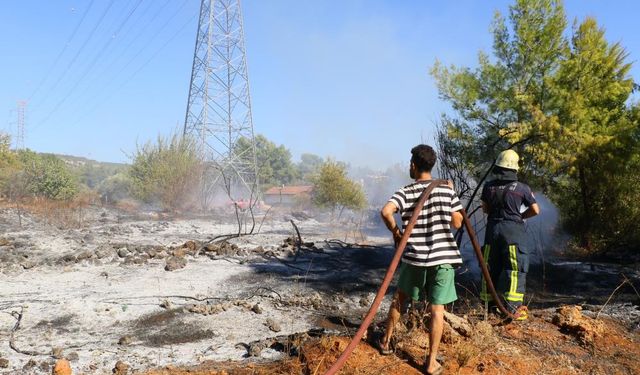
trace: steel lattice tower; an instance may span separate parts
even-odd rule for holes
[[[196,140],[201,154],[210,168],[203,181],[206,190],[210,193],[218,187],[223,187],[231,199],[249,198],[254,204],[258,190],[257,167],[247,66],[241,5],[239,0],[202,0],[200,10],[184,129],[184,134],[193,136]],[[238,141],[242,139],[242,147],[238,147]]]
[[[27,102],[23,100],[17,101],[17,124],[15,144],[17,150],[21,150],[25,149],[25,134],[26,118],[25,114],[26,110]]]

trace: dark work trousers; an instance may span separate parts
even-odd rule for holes
[[[513,312],[519,306],[523,304],[526,285],[526,276],[529,266],[529,254],[525,245],[526,237],[524,224],[506,220],[489,220],[485,234],[485,244],[483,248],[483,256],[488,267],[491,278],[498,294],[503,296],[508,308]],[[481,299],[485,301],[492,301],[492,297],[488,291],[483,277],[481,288]]]

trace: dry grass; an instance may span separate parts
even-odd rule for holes
[[[459,367],[464,367],[473,359],[477,357],[480,353],[480,349],[472,343],[468,341],[462,341],[455,347],[454,352],[456,361]]]
[[[140,204],[139,202],[132,199],[123,199],[118,201],[115,205],[116,208],[125,212],[130,213],[135,213],[139,212]]]
[[[574,374],[582,373],[603,374],[625,374],[637,373],[640,355],[640,348],[637,344],[637,335],[628,333],[625,328],[612,321],[605,321],[607,328],[603,337],[599,337],[598,353],[592,353],[564,334],[551,321],[550,316],[545,315],[520,324],[501,325],[498,320],[476,322],[473,335],[467,338],[461,337],[457,343],[442,343],[440,352],[446,357],[444,374],[468,375],[481,373],[488,374]],[[182,369],[152,371],[147,374],[200,374],[204,375],[231,374],[322,374],[337,358],[349,342],[350,337],[333,337],[314,338],[304,344],[301,356],[270,364],[214,363],[199,367],[197,371]],[[399,331],[403,331],[400,343],[403,347],[393,356],[380,356],[375,349],[363,342],[355,350],[340,373],[345,374],[420,374],[423,366],[427,333],[423,329],[415,328],[409,333],[399,324]]]
[[[27,212],[41,219],[47,224],[55,226],[63,229],[78,228],[84,227],[86,224],[87,207],[100,202],[99,197],[96,193],[88,192],[79,193],[73,200],[62,201],[43,198],[39,197],[33,198],[26,198],[18,202],[6,202],[7,205],[18,208],[20,212]]]

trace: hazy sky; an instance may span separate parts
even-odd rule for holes
[[[476,65],[477,51],[491,49],[489,26],[496,9],[506,13],[509,1],[490,1],[273,0],[243,0],[243,8],[255,131],[290,149],[296,159],[304,151],[381,169],[395,162],[406,162],[409,148],[420,141],[433,142],[433,123],[447,107],[439,98],[428,71],[436,58],[447,64]],[[7,0],[0,2],[0,128],[15,132],[17,100],[27,100],[26,146],[37,151],[71,154],[106,161],[125,161],[135,145],[183,126],[199,5],[199,0]],[[640,1],[618,1],[573,0],[564,3],[570,21],[593,15],[607,31],[608,40],[622,42],[634,62],[640,55],[640,38],[637,26]],[[631,72],[638,80],[640,65]]]

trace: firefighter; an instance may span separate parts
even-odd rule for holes
[[[483,212],[488,215],[483,250],[484,259],[489,269],[491,279],[499,296],[503,298],[505,305],[515,316],[515,320],[525,320],[529,317],[527,307],[523,305],[526,285],[526,276],[529,266],[529,251],[526,245],[525,219],[538,215],[540,210],[533,193],[528,185],[518,181],[517,175],[519,158],[518,154],[512,150],[505,150],[499,154],[492,172],[495,178],[484,185],[481,197]],[[487,290],[484,278],[481,288],[481,298],[493,308],[495,304]],[[522,207],[526,208],[521,212]]]

